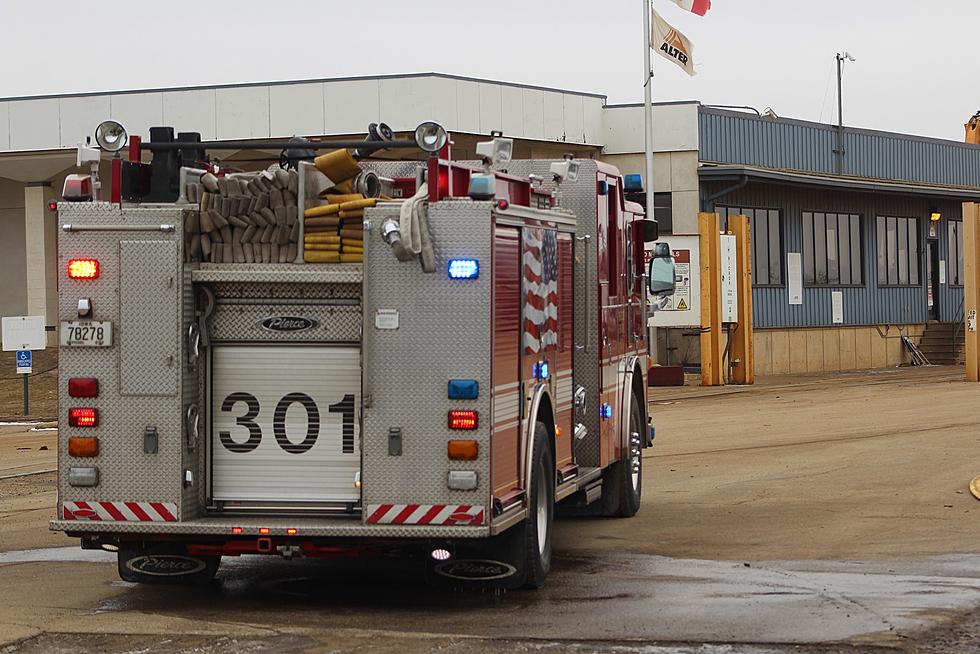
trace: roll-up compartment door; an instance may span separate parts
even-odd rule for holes
[[[353,484],[360,467],[360,350],[354,347],[251,345],[214,345],[211,360],[211,500],[238,504],[358,502],[361,493]]]

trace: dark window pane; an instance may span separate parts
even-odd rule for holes
[[[863,278],[861,245],[862,235],[861,230],[860,217],[856,215],[851,215],[849,219],[851,227],[851,276],[852,284],[863,284]]]
[[[887,217],[886,221],[887,237],[887,252],[886,259],[888,267],[888,272],[887,283],[893,285],[898,285],[899,279],[897,261],[897,229],[895,217]]]
[[[848,215],[838,215],[838,241],[839,263],[839,283],[846,285],[851,284],[850,245],[850,224]]]
[[[814,216],[814,261],[815,273],[814,280],[816,284],[828,284],[827,267],[826,232],[825,214],[817,213]]]
[[[909,272],[908,268],[909,258],[908,246],[909,220],[904,218],[897,219],[898,239],[898,245],[897,256],[899,284],[903,284],[907,285],[909,282]]]
[[[837,222],[838,218],[836,214],[826,214],[826,233],[825,237],[827,257],[827,283],[832,284],[840,284],[838,253],[838,226]]]
[[[908,252],[909,262],[909,284],[918,286],[919,282],[920,258],[918,250],[918,219],[907,219],[908,225],[908,244],[909,248]]]
[[[769,284],[766,274],[768,268],[766,238],[767,231],[764,222],[757,219],[750,219],[751,221],[753,236],[752,250],[753,258],[753,262],[752,266],[754,283],[759,284]]]
[[[771,209],[768,213],[768,223],[769,231],[768,235],[769,255],[769,284],[782,284],[782,246],[780,212]]]
[[[876,247],[877,269],[878,270],[877,281],[879,285],[887,284],[887,263],[886,221],[883,216],[876,217],[876,234],[877,232]]]
[[[803,249],[804,279],[805,283],[812,284],[815,282],[814,271],[814,262],[813,227],[813,214],[808,212],[803,214],[802,218],[803,234]]]

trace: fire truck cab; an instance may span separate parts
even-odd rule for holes
[[[453,162],[446,130],[427,122],[405,141],[376,125],[363,143],[258,143],[251,147],[283,147],[281,165],[250,172],[218,169],[204,151],[223,147],[153,128],[149,143],[129,137],[129,157],[115,159],[109,198],[99,199],[100,181],[81,174],[66,182],[66,199],[59,203],[60,421],[58,514],[50,528],[81,539],[82,547],[117,551],[121,578],[145,583],[208,581],[224,555],[273,554],[289,557],[335,557],[400,550],[419,553],[432,580],[514,587],[540,587],[550,568],[554,512],[630,517],[639,510],[642,485],[642,449],[651,445],[653,431],[647,411],[647,290],[664,297],[674,286],[669,250],[654,248],[660,282],[649,287],[643,245],[657,238],[656,223],[625,198],[618,170],[597,161],[511,161],[507,138],[480,144],[481,162]],[[120,127],[111,123],[96,134],[104,148],[117,148]],[[386,160],[376,155],[419,146],[424,159]]]

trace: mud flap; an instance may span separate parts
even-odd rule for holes
[[[151,584],[202,584],[210,582],[214,577],[220,563],[220,556],[194,556],[188,555],[185,548],[179,545],[163,543],[150,545],[132,544],[121,546],[118,552],[118,570],[120,578],[128,582]]]
[[[527,575],[524,550],[526,523],[522,522],[502,534],[481,541],[456,543],[451,558],[445,561],[437,561],[428,556],[424,578],[429,585],[439,588],[451,588],[457,590],[477,590],[490,589],[507,590],[520,588],[524,585]]]

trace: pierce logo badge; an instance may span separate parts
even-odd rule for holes
[[[517,572],[515,567],[503,562],[489,560],[469,559],[447,561],[435,566],[434,571],[441,576],[452,579],[474,581],[482,581],[508,578]]]
[[[205,561],[194,558],[171,554],[158,554],[138,556],[128,560],[125,564],[131,571],[147,575],[158,576],[182,576],[191,575],[203,571],[206,567]]]
[[[312,330],[319,326],[318,321],[303,317],[289,316],[277,316],[262,320],[259,324],[262,328],[270,331],[281,332],[296,332]]]

